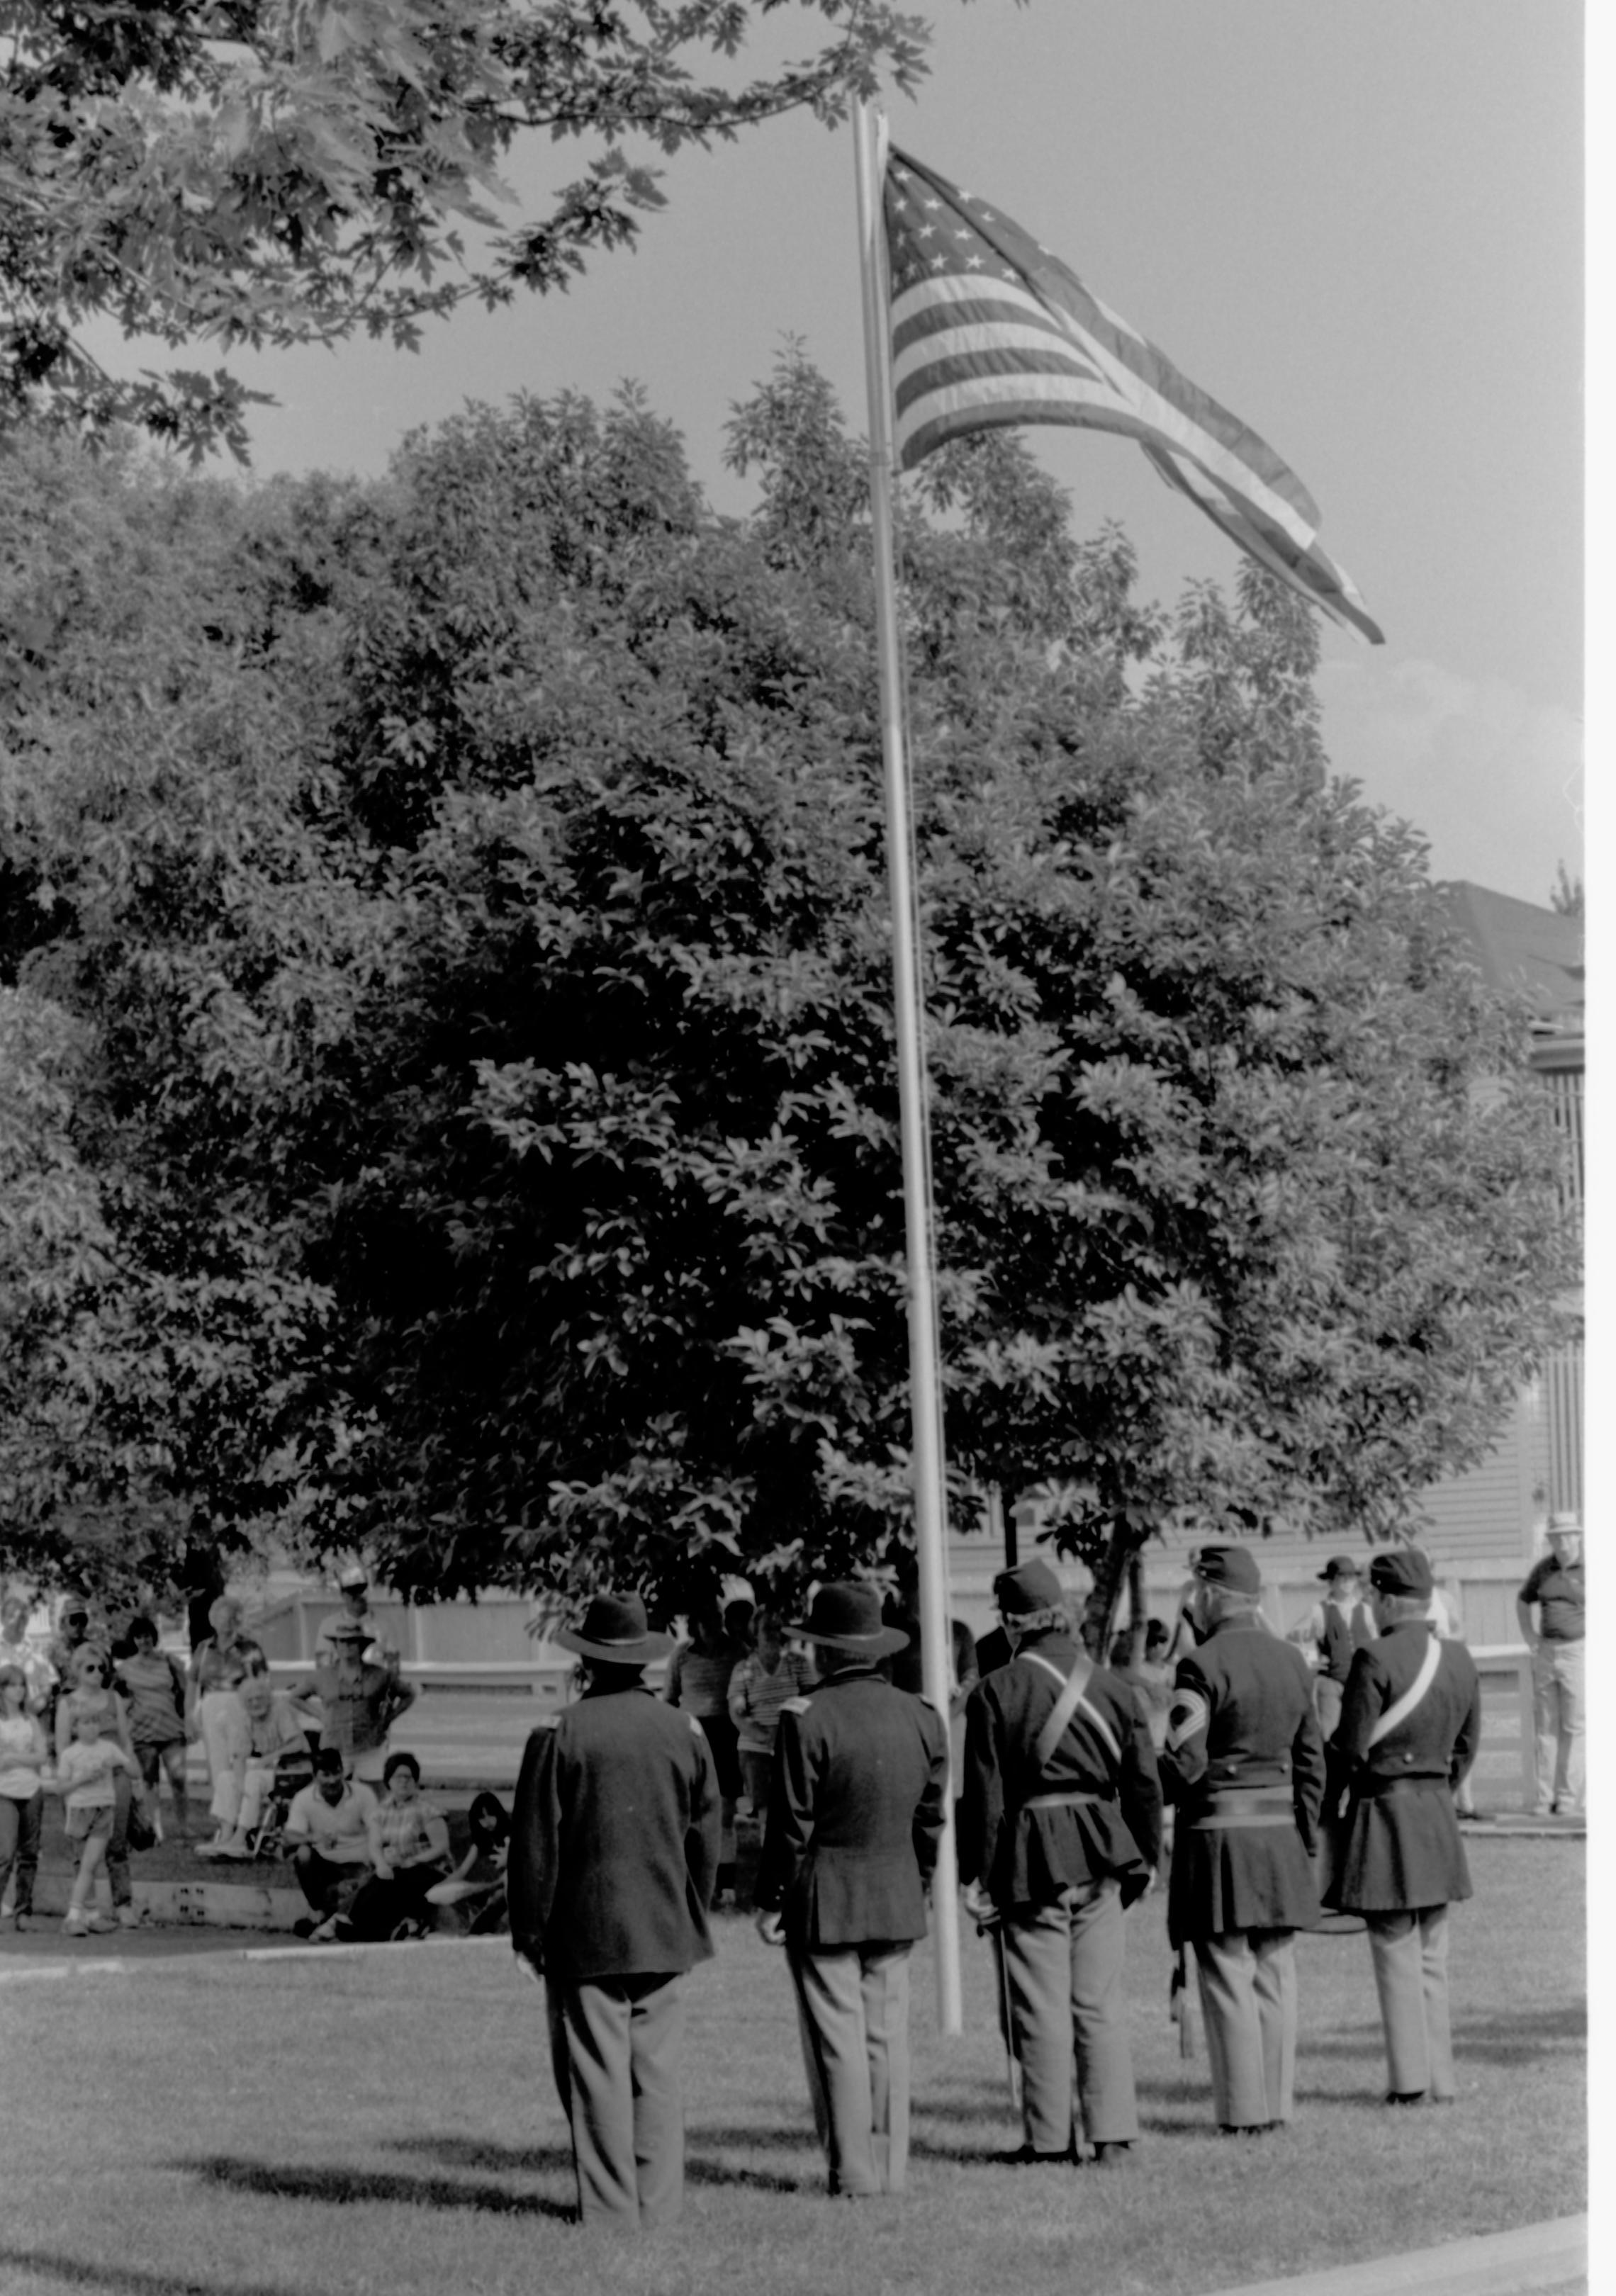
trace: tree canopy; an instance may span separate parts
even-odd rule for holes
[[[634,242],[645,212],[663,203],[654,157],[718,141],[793,108],[833,123],[882,74],[906,90],[923,70],[925,20],[883,0],[795,0],[820,20],[812,52],[747,78],[741,63],[750,37],[793,0],[100,0],[94,7],[0,0],[0,426],[30,414],[80,430],[129,423],[199,454],[218,440],[244,455],[249,392],[226,369],[105,373],[75,332],[95,314],[168,346],[279,347],[342,340],[361,330],[405,348],[465,296],[507,302],[519,289],[562,289],[595,254]],[[519,137],[585,144],[578,172],[537,214],[514,214],[501,168]]]
[[[908,1534],[906,1345],[879,739],[861,459],[823,380],[794,349],[731,422],[729,455],[759,486],[751,518],[712,516],[672,435],[633,393],[604,411],[575,398],[476,410],[409,444],[378,486],[281,482],[250,494],[37,446],[10,456],[0,545],[0,709],[8,870],[0,931],[19,984],[0,1021],[27,1037],[0,1147],[12,1160],[0,1496],[18,1554],[57,1554],[82,1525],[139,1505],[158,1546],[201,1510],[223,1537],[366,1546],[402,1588],[583,1587],[630,1578],[677,1608],[737,1569],[777,1589],[898,1552]],[[1311,620],[1260,575],[1160,611],[1139,601],[1122,537],[1074,537],[1061,494],[1003,433],[939,455],[901,513],[931,1065],[947,1448],[954,1472],[1013,1489],[1058,1477],[1073,1495],[1064,1543],[1109,1568],[1184,1510],[1212,1527],[1386,1533],[1415,1519],[1422,1486],[1476,1459],[1546,1342],[1569,1269],[1547,1112],[1523,1067],[1523,1025],[1463,958],[1415,833],[1329,775],[1317,735]]]

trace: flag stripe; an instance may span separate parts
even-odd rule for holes
[[[1153,345],[1094,297],[1079,278],[1008,217],[895,150],[889,160],[883,205],[890,262],[896,444],[899,466],[908,470],[947,439],[1025,421],[1104,429],[1137,439],[1165,480],[1196,504],[1235,544],[1317,604],[1374,643],[1381,637],[1353,584],[1317,543],[1318,511],[1300,480],[1259,436],[1184,376]]]
[[[1065,376],[1077,388],[1087,382],[1110,396],[1097,372],[1069,348],[1022,344],[1011,331],[1002,329],[961,331],[950,336],[946,372],[953,386],[973,377],[987,380],[998,375]],[[936,360],[929,359],[899,376],[895,365],[897,408],[901,433],[906,427],[904,418],[909,406],[932,393],[941,369]]]
[[[914,346],[956,326],[1016,323],[1059,340],[1070,340],[1070,330],[1033,295],[1005,283],[936,279],[907,292],[892,304],[894,356],[901,359]]]
[[[979,385],[937,386],[916,414],[911,413],[910,441],[902,467],[910,468],[947,439],[971,434],[972,430],[1030,422],[1101,430],[1150,441],[1149,427],[1138,419],[1117,415],[1107,396],[1084,398],[1056,378],[1016,373],[991,379]]]

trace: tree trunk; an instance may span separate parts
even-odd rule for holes
[[[1083,1638],[1091,1656],[1103,1666],[1105,1662],[1124,1582],[1131,1562],[1139,1555],[1140,1545],[1126,1522],[1119,1520],[1112,1524],[1103,1558],[1095,1576],[1085,1613]]]
[[[1142,1550],[1136,1546],[1128,1557],[1127,1568],[1129,1596],[1129,1665],[1136,1668],[1144,1657],[1147,1620],[1146,1615]]]

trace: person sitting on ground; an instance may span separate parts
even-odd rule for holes
[[[113,1767],[111,1781],[112,1819],[102,1859],[119,1922],[126,1927],[138,1926],[140,1916],[134,1905],[128,1863],[128,1824],[130,1806],[136,1793],[144,1793],[134,1753],[127,1710],[124,1699],[111,1688],[112,1664],[107,1650],[98,1644],[87,1643],[77,1648],[72,1685],[57,1701],[54,1738],[58,1760],[76,1735],[76,1718],[88,1711],[97,1715],[102,1736],[119,1750],[125,1759]]]
[[[247,1669],[237,1690],[247,1727],[235,1750],[232,1788],[237,1809],[231,1827],[215,1842],[199,1849],[198,1856],[240,1861],[252,1857],[252,1837],[257,1833],[283,1754],[308,1754],[309,1720],[289,1693],[274,1688],[267,1658],[256,1642],[241,1645]]]
[[[134,1770],[133,1759],[116,1740],[103,1735],[103,1718],[99,1703],[88,1699],[79,1703],[67,1722],[71,1734],[58,1753],[57,1783],[64,1796],[67,1839],[79,1857],[62,1929],[70,1937],[115,1931],[120,1923],[108,1909],[113,1898],[109,1876],[103,1872],[113,1833],[116,1810],[115,1778]],[[91,1894],[103,1901],[90,1911]],[[69,1702],[63,1701],[62,1713],[67,1716]]]
[[[497,1797],[485,1790],[475,1795],[467,1811],[469,1847],[447,1879],[431,1885],[426,1894],[429,1904],[458,1908],[459,1921],[469,1934],[491,1934],[508,1926],[508,1909],[504,1883],[510,1845],[510,1817]]]
[[[189,1830],[186,1758],[189,1733],[186,1720],[187,1686],[185,1670],[177,1659],[159,1650],[157,1627],[149,1616],[136,1613],[126,1628],[130,1650],[114,1672],[114,1689],[125,1698],[128,1712],[131,1746],[143,1782],[152,1799],[153,1817],[161,1831],[158,1810],[160,1777],[166,1771],[173,1802],[175,1836],[184,1841]]]
[[[20,1662],[0,1660],[0,1898],[9,1881],[15,1881],[12,1919],[15,1930],[21,1932],[30,1916],[42,1824],[44,1772],[49,1759],[49,1748],[39,1716],[29,1709],[27,1677]]]
[[[321,1745],[336,1747],[353,1778],[373,1786],[384,1781],[390,1726],[415,1702],[415,1689],[399,1678],[398,1669],[369,1638],[367,1628],[352,1619],[335,1621],[326,1631],[335,1653],[332,1660],[317,1664],[312,1677],[292,1687],[294,1701],[319,1700]]]
[[[340,1750],[323,1747],[316,1755],[315,1782],[292,1798],[283,1831],[299,1884],[313,1914],[293,1922],[294,1933],[324,1941],[334,1939],[344,1887],[361,1880],[371,1865],[370,1824],[378,1805],[369,1786],[348,1780]]]
[[[438,1806],[420,1794],[420,1765],[413,1754],[400,1751],[388,1758],[382,1799],[370,1819],[370,1847],[373,1873],[358,1891],[339,1931],[368,1939],[385,1939],[402,1934],[422,1934],[431,1920],[426,1892],[445,1877],[451,1856],[447,1821]]]

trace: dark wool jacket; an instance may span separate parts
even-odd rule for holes
[[[719,1855],[720,1805],[711,1755],[699,1723],[640,1688],[590,1693],[529,1737],[515,1792],[506,1890],[514,1948],[563,1980],[685,1971],[713,1953],[706,1919]]]
[[[1177,1809],[1168,1909],[1169,1938],[1175,1945],[1240,1930],[1311,1928],[1320,1911],[1311,1862],[1325,1788],[1325,1758],[1308,1669],[1299,1650],[1260,1628],[1233,1618],[1218,1624],[1200,1648],[1179,1660],[1161,1765],[1163,1785]]]
[[[837,1672],[804,1699],[789,1701],[781,1714],[764,1850],[755,1893],[759,1908],[783,1911],[788,1944],[800,1950],[836,1950],[864,1943],[912,1941],[927,1932],[925,1887],[935,1867],[948,1775],[947,1726],[920,1699],[885,1682],[869,1667]]]
[[[966,1743],[959,1848],[961,1881],[981,1880],[998,1906],[1053,1904],[1066,1887],[1116,1876],[1126,1901],[1141,1895],[1161,1853],[1162,1800],[1157,1762],[1142,1703],[1129,1685],[1106,1669],[1094,1669],[1080,1706],[1044,1767],[1036,1760],[1037,1740],[1062,1692],[1049,1666],[1068,1676],[1079,1648],[1068,1635],[1043,1635],[1029,1640],[1014,1659],[980,1681],[966,1707]],[[1095,1799],[1029,1808],[1027,1803],[1072,1792]]]
[[[1343,1910],[1365,1913],[1415,1910],[1469,1898],[1472,1890],[1450,1791],[1472,1764],[1481,1736],[1481,1693],[1475,1662],[1461,1643],[1439,1641],[1439,1668],[1428,1690],[1405,1719],[1371,1746],[1375,1724],[1411,1689],[1431,1644],[1432,1630],[1425,1620],[1400,1623],[1354,1658],[1332,1752],[1347,1776],[1350,1800],[1327,1902]]]

